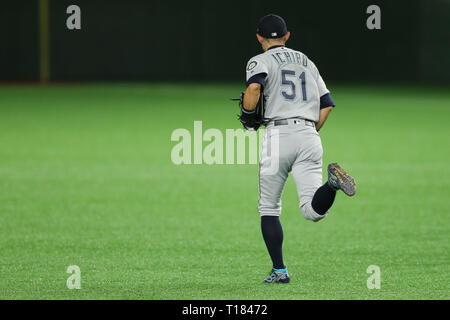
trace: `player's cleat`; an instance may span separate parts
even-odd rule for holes
[[[290,279],[287,269],[277,269],[273,268],[270,273],[268,277],[262,282],[267,283],[289,283],[290,281]]]
[[[354,179],[342,168],[336,163],[332,163],[328,165],[328,182],[335,190],[341,189],[345,194],[349,196],[353,196],[356,192],[356,184]]]

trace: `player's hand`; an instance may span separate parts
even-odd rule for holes
[[[257,120],[256,112],[254,111],[248,111],[243,108],[241,110],[241,114],[239,118],[240,121],[245,129],[252,131],[257,131],[260,125],[260,124]]]
[[[239,119],[245,129],[250,131],[254,131],[258,130],[262,123],[261,118],[257,111],[257,109],[251,111],[247,110],[243,107],[244,96],[244,92],[242,92],[239,99],[231,99],[239,101],[240,113],[238,120]]]

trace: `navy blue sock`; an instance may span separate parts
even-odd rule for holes
[[[336,194],[336,190],[331,187],[328,183],[325,183],[324,185],[319,188],[318,188],[313,197],[311,204],[314,211],[321,215],[324,215],[331,207],[335,199]]]
[[[284,269],[285,267],[283,260],[282,248],[283,238],[283,232],[281,224],[278,216],[261,216],[261,228],[264,240],[270,256],[272,260],[273,264],[273,268],[280,269]]]

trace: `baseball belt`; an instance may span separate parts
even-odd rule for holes
[[[273,123],[274,126],[286,125],[290,124],[288,123],[290,122],[294,124],[300,124],[304,123],[305,125],[314,127],[315,125],[315,123],[313,121],[305,119],[297,118],[293,119],[284,119],[274,120]]]

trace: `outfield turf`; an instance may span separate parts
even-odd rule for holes
[[[260,283],[272,267],[260,233],[260,219],[257,211],[258,189],[256,165],[174,165],[171,161],[171,132],[177,128],[193,129],[193,120],[203,120],[203,128],[239,128],[236,105],[228,101],[243,88],[237,85],[100,84],[96,85],[0,86],[0,299],[450,299],[449,197],[450,193],[449,139],[450,135],[450,93],[444,90],[401,87],[368,87],[330,86],[337,105],[321,133],[324,149],[324,163],[337,161],[357,179],[358,191],[352,199],[339,194],[329,217],[317,223],[305,220],[299,210],[295,186],[291,177],[284,191],[282,221],[285,234],[285,258],[292,280],[289,285],[269,285]],[[81,269],[81,290],[69,290],[66,286],[68,265],[78,265]],[[369,264],[381,267],[381,290],[369,290],[366,285]]]

